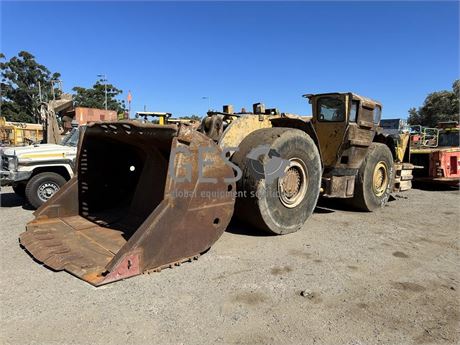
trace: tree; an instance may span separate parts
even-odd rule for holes
[[[53,98],[53,93],[58,100],[60,93],[59,89],[54,88],[55,81],[60,77],[60,73],[52,73],[43,65],[39,64],[31,53],[22,50],[18,55],[13,57],[8,62],[1,61],[0,66],[2,79],[0,84],[1,90],[1,114],[5,117],[7,121],[32,122],[40,122],[39,110],[40,104],[40,89],[42,101],[47,101]],[[0,59],[5,60],[4,54],[0,53]]]
[[[409,109],[409,115],[408,122],[412,125],[418,125],[430,127],[435,127],[439,122],[446,121],[459,121],[460,84],[460,80],[456,80],[452,86],[452,91],[445,90],[429,94],[426,98],[423,105],[417,109],[413,108]]]
[[[202,118],[200,116],[193,114],[195,115],[187,116],[180,117],[180,119],[190,120],[201,121]]]
[[[72,89],[75,93],[73,98],[75,106],[105,109],[105,89],[107,86],[107,109],[117,111],[117,113],[121,113],[126,111],[125,103],[124,100],[119,100],[115,98],[123,92],[123,91],[110,84],[105,85],[103,79],[98,79],[92,88],[76,87]]]

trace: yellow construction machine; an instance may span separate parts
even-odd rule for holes
[[[6,121],[4,117],[0,117],[0,145],[9,146],[23,146],[28,145],[39,142],[43,140],[43,127],[41,124],[37,124],[14,122]]]
[[[187,124],[191,126],[196,129],[199,125],[199,122],[193,119],[189,118],[173,118],[171,113],[165,112],[158,112],[142,111],[140,112],[136,112],[135,118],[138,119],[142,118],[140,121],[144,123],[148,123],[149,121],[148,118],[155,118],[149,122],[161,125],[170,124],[177,124],[175,125],[183,124]],[[154,119],[158,117],[158,120]]]
[[[220,112],[209,112],[198,129],[182,124],[144,124],[132,121],[89,124],[79,144],[76,175],[47,202],[35,212],[35,219],[27,224],[27,230],[20,235],[20,243],[37,260],[55,270],[64,270],[96,286],[137,275],[149,271],[156,271],[196,258],[212,246],[225,230],[233,215],[271,234],[285,234],[300,230],[315,208],[319,196],[345,199],[358,209],[372,211],[384,206],[395,186],[396,166],[395,145],[390,137],[380,132],[379,127],[382,107],[380,103],[352,93],[305,94],[312,106],[312,118],[306,118],[281,113],[276,109],[267,109],[261,104],[255,104],[252,112],[235,113],[229,105]]]

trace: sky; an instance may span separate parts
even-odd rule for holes
[[[459,77],[459,2],[190,2],[9,2],[1,1],[1,50],[9,59],[23,49],[28,51],[53,72],[61,72],[65,92],[76,86],[91,87],[99,74],[105,74],[110,82],[124,91],[125,100],[129,89],[132,94],[131,114],[142,110],[172,112],[174,116],[203,115],[209,107],[220,110],[223,104],[233,104],[235,109],[251,109],[253,103],[262,102],[268,107],[276,107],[285,112],[310,115],[310,106],[300,95],[307,93],[350,91],[381,101],[384,118],[406,118],[409,107],[420,106],[428,93],[451,88],[453,81]]]

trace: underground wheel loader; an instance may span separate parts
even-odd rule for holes
[[[313,116],[307,119],[287,114],[280,114],[277,109],[266,109],[260,104],[256,104],[252,113],[234,113],[229,105],[221,112],[209,112],[197,131],[188,125],[157,125],[128,122],[95,123],[88,126],[80,144],[76,175],[54,196],[34,213],[35,219],[27,224],[27,230],[20,235],[20,243],[34,258],[55,270],[64,270],[96,286],[151,271],[157,271],[195,258],[210,248],[225,230],[235,210],[235,216],[272,234],[286,234],[299,230],[313,211],[319,196],[344,199],[361,210],[371,211],[384,205],[393,189],[397,189],[394,183],[400,164],[390,137],[379,132],[381,107],[379,103],[352,93],[306,95],[312,105]]]

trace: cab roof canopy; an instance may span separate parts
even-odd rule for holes
[[[373,108],[377,105],[381,107],[382,107],[382,104],[378,101],[362,96],[352,92],[337,92],[333,93],[329,93],[311,94],[304,94],[303,97],[310,99],[314,97],[324,96],[331,95],[350,95],[353,100],[357,100],[361,102],[364,106],[368,106],[372,108]]]

